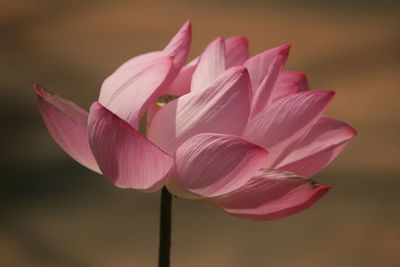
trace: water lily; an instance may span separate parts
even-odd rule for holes
[[[337,120],[323,115],[334,95],[333,91],[309,90],[305,76],[301,73],[283,71],[291,45],[283,45],[249,57],[247,40],[243,37],[217,38],[208,45],[200,56],[186,64],[191,41],[191,23],[187,22],[164,49],[135,57],[126,62],[107,78],[102,85],[98,102],[94,102],[88,112],[71,102],[48,92],[35,83],[40,112],[50,133],[58,144],[76,161],[94,171],[102,174],[116,186],[146,191],[155,191],[165,187],[176,197],[200,200],[236,217],[255,220],[272,220],[293,214],[309,207],[328,192],[329,186],[321,185],[309,178],[329,164],[346,146],[356,133],[350,126]],[[139,131],[141,122],[147,126],[146,135]]]

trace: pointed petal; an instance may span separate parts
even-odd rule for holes
[[[173,63],[174,71],[178,72],[180,68],[184,65],[188,57],[191,44],[192,33],[192,29],[191,22],[187,21],[180,29],[178,32],[164,49],[162,53],[163,56],[171,56],[174,58]]]
[[[242,37],[231,37],[225,40],[225,60],[228,69],[234,66],[241,65],[247,60],[248,56],[248,43],[246,38]],[[168,89],[166,93],[171,95],[180,96],[190,92],[191,83],[193,74],[196,68],[199,61],[199,57],[197,57],[182,68],[177,76],[171,84]]]
[[[284,50],[284,53],[280,53],[273,58],[271,63],[268,68],[267,74],[261,83],[253,96],[250,117],[254,117],[269,105],[272,103],[272,99],[274,94],[274,90],[278,88],[275,86],[279,76],[285,64],[288,57],[288,50]]]
[[[84,166],[96,172],[101,173],[94,158],[89,145],[87,134],[87,127],[88,113],[75,104],[56,95],[51,94],[44,89],[37,83],[33,83],[38,99],[38,104],[41,115],[50,133],[55,140],[62,148],[69,155],[75,160]]]
[[[117,72],[107,78],[104,82],[101,89],[99,100],[100,103],[136,128],[138,120],[150,103],[154,102],[160,95],[165,87],[165,83],[168,78],[172,62],[172,58],[168,57],[164,57],[143,64],[136,69],[131,71]]]
[[[294,146],[300,140],[307,134],[313,125],[321,116],[334,96],[334,91],[305,91],[284,98],[273,103],[252,119],[250,119],[242,137],[261,146],[268,150],[270,153],[265,166],[267,168],[275,168],[278,163],[284,159],[288,152],[293,150]]]
[[[212,200],[219,208],[231,215],[244,219],[263,221],[274,220],[295,214],[309,207],[326,194],[330,187],[325,185],[320,185],[311,180],[296,176],[286,172],[282,172],[278,170],[262,170],[242,187],[224,196]]]
[[[196,198],[213,197],[228,193],[239,188],[247,182],[254,174],[261,165],[267,156],[267,152],[259,146],[250,143],[236,136],[219,134],[199,134],[189,139],[178,148],[174,156],[174,164],[168,177],[167,185],[169,190],[178,196],[188,198]]]
[[[199,62],[193,74],[192,78],[191,87],[191,91],[194,92],[203,90],[209,87],[214,80],[226,69],[225,60],[225,42],[223,38],[218,38],[210,43],[200,57]]]
[[[165,176],[172,164],[172,159],[143,136],[127,123],[96,102],[92,106],[90,111],[89,118],[88,129],[90,145],[94,155],[104,175],[114,184],[119,187],[151,191],[159,189],[163,186]]]
[[[291,46],[289,45],[282,45],[266,51],[256,55],[248,59],[244,64],[248,69],[250,76],[252,84],[253,91],[253,95],[256,95],[256,92],[264,79],[268,72],[269,68],[276,56],[281,55],[287,57]]]
[[[308,85],[306,77],[303,73],[297,72],[288,72],[284,71],[279,74],[272,96],[272,102],[273,102],[289,95],[303,91],[308,90]]]
[[[278,168],[296,173],[297,174],[305,177],[309,177],[313,175],[329,164],[347,145],[352,138],[356,135],[356,131],[351,127],[344,123],[328,117],[321,117],[306,136],[284,160],[283,162],[279,164]]]
[[[224,133],[236,135],[240,135],[247,121],[249,112],[249,79],[247,70],[242,67],[236,67],[228,70],[218,78],[210,88],[199,92],[194,92],[185,95],[169,103],[159,110],[151,123],[149,130],[149,138],[163,150],[172,155],[177,147],[189,138],[197,134],[206,132],[213,133]]]
[[[248,42],[246,38],[241,36],[234,36],[236,37],[231,37],[225,40],[225,47],[226,63],[226,67],[229,68],[240,65],[244,64],[244,62],[248,59],[249,55],[248,46]]]
[[[176,72],[181,68],[186,61],[189,53],[191,42],[191,22],[187,21],[176,34],[164,49],[163,51],[156,51],[147,53],[134,57],[127,61],[118,68],[115,72],[124,71],[135,71],[140,65],[140,64],[155,60],[161,57],[173,57],[174,59],[173,65]]]

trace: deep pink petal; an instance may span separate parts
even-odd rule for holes
[[[240,65],[244,64],[244,62],[248,59],[249,55],[248,42],[246,38],[241,36],[236,36],[225,39],[225,43],[226,67],[229,68]]]
[[[193,73],[191,85],[191,91],[194,92],[203,90],[209,87],[212,83],[221,73],[225,71],[226,67],[225,60],[225,42],[223,38],[218,38],[210,43],[200,57],[196,68]]]
[[[172,155],[177,147],[190,137],[200,133],[224,133],[236,135],[240,135],[248,119],[249,109],[249,79],[247,70],[242,67],[235,67],[228,70],[217,79],[210,88],[199,92],[193,92],[185,95],[169,103],[160,109],[152,121],[149,130],[149,139],[151,140],[166,152]]]
[[[291,153],[287,155],[283,162],[279,164],[278,168],[290,171],[305,177],[310,177],[329,164],[347,145],[350,140],[356,135],[356,131],[348,125],[332,118],[326,117],[321,117],[313,127],[304,139],[299,142]]]
[[[37,83],[33,83],[38,99],[38,104],[41,115],[51,135],[67,154],[68,154],[75,160],[84,166],[96,172],[100,172],[99,168],[94,158],[89,145],[87,131],[87,127],[88,113],[84,110],[75,104],[56,95],[51,94],[44,89]]]
[[[287,58],[291,45],[282,45],[266,51],[256,55],[250,58],[246,61],[244,65],[248,68],[250,75],[253,91],[253,96],[255,96],[258,89],[262,82],[265,78],[268,72],[270,66],[274,60],[278,55],[286,56]]]
[[[152,103],[162,94],[162,90],[166,87],[165,83],[168,78],[172,62],[172,57],[163,57],[143,64],[139,67],[131,71],[123,71],[117,72],[107,78],[104,82],[101,89],[99,100],[100,103],[136,128],[138,121],[150,103]]]
[[[303,73],[297,72],[290,72],[284,71],[279,74],[279,75],[273,91],[272,98],[272,102],[278,100],[291,94],[297,93],[303,91],[308,90],[308,85],[306,77]]]
[[[268,150],[270,153],[265,166],[267,168],[275,168],[278,163],[282,161],[289,152],[293,150],[296,143],[304,137],[326,109],[334,95],[334,91],[305,91],[281,99],[273,103],[249,121],[242,137],[261,146]]]
[[[260,167],[267,155],[267,152],[259,146],[252,144],[236,136],[219,134],[199,134],[189,139],[178,148],[174,156],[174,164],[168,177],[167,185],[169,190],[178,196],[188,198],[196,198],[213,197],[228,193],[239,188],[247,182],[255,173]]]
[[[299,212],[309,207],[326,194],[330,187],[325,185],[320,185],[311,180],[296,176],[290,173],[284,172],[277,170],[260,170],[257,175],[250,180],[242,187],[224,196],[212,200],[213,204],[229,214],[240,218],[261,221],[267,221],[282,218]]]
[[[94,155],[104,175],[114,184],[119,187],[151,191],[156,190],[162,187],[164,182],[165,176],[172,164],[172,158],[158,148],[123,120],[109,111],[96,101],[91,108],[89,116],[88,130],[90,145]]]

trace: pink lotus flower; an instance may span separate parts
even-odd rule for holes
[[[178,197],[205,201],[230,214],[241,218],[257,220],[272,220],[293,214],[307,208],[328,192],[330,186],[320,185],[309,178],[330,163],[346,146],[356,133],[351,127],[339,121],[322,115],[334,96],[333,91],[309,91],[304,74],[283,70],[291,45],[283,45],[248,58],[248,42],[244,37],[218,38],[210,43],[201,55],[185,65],[191,41],[191,23],[187,22],[164,49],[134,57],[125,63],[106,79],[102,85],[98,102],[93,103],[89,113],[73,103],[47,92],[35,83],[40,111],[49,131],[58,144],[74,159],[91,170],[102,174],[118,187],[149,191],[155,191],[165,186]],[[161,107],[157,101],[165,94],[179,97]],[[139,121],[146,118],[147,137],[138,132]]]

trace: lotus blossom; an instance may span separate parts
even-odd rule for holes
[[[240,218],[265,221],[280,218],[296,213],[309,207],[328,192],[329,186],[321,185],[309,178],[329,164],[347,145],[356,133],[354,129],[342,122],[323,115],[334,95],[333,91],[309,90],[305,74],[283,70],[291,45],[282,45],[253,56],[249,58],[247,41],[245,37],[218,38],[211,42],[199,56],[186,64],[191,42],[191,24],[187,21],[163,50],[147,53],[128,60],[106,79],[102,85],[98,101],[93,103],[88,112],[71,102],[46,91],[38,84],[34,83],[41,115],[52,137],[74,160],[94,171],[102,174],[116,186],[146,191],[156,191],[166,186],[170,192],[178,197],[197,200],[207,203],[229,214]],[[139,132],[140,122],[147,124],[147,134]],[[174,99],[167,103],[165,96]]]

